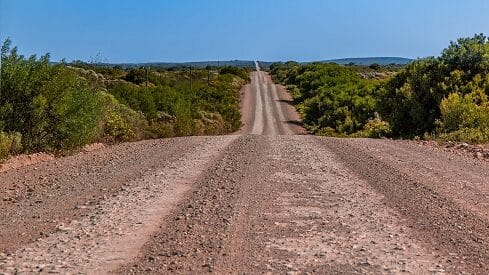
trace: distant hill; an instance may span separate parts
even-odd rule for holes
[[[176,62],[159,62],[137,63],[122,63],[114,64],[104,63],[98,65],[107,66],[113,66],[118,65],[124,68],[135,68],[144,66],[166,68],[179,67],[179,68],[191,66],[197,68],[203,68],[209,65],[212,66],[220,66],[218,67],[227,66],[233,66],[247,68],[254,68],[255,66],[253,61],[237,60],[229,60],[227,61],[210,61],[188,62],[184,62],[180,63]]]
[[[368,57],[364,58],[351,58],[335,59],[322,61],[320,62],[329,63],[336,63],[342,65],[346,65],[352,63],[356,65],[364,65],[368,66],[373,64],[386,65],[394,64],[401,65],[405,65],[410,63],[414,60],[412,59],[397,57]]]

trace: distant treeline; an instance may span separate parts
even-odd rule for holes
[[[93,142],[117,142],[166,137],[193,135],[215,135],[233,132],[241,126],[239,103],[239,93],[241,86],[248,82],[248,69],[234,67],[208,68],[193,68],[191,76],[188,68],[167,70],[163,68],[155,69],[140,68],[126,69],[119,67],[98,66],[81,62],[52,64],[49,60],[49,54],[38,59],[34,56],[27,58],[18,54],[16,47],[12,48],[8,39],[1,49],[0,116],[0,159],[13,154],[45,151],[64,153],[75,150]]]
[[[323,63],[335,63],[341,65],[358,65],[369,66],[374,64],[395,66],[396,65],[406,65],[414,61],[414,60],[406,58],[394,57],[367,57],[365,58],[351,58],[333,59],[320,62]]]
[[[191,67],[201,69],[208,67],[216,68],[229,67],[237,67],[251,69],[255,68],[255,64],[254,61],[240,60],[230,60],[226,61],[209,61],[187,62],[162,62],[140,63],[115,63],[89,62],[93,65],[99,67],[105,67],[110,68],[114,67],[123,69],[148,68],[157,70],[160,69],[167,69],[174,70],[183,69]],[[74,63],[87,63],[79,60],[71,62]]]
[[[340,136],[394,137],[413,138],[436,138],[444,140],[464,141],[474,143],[489,141],[489,41],[482,33],[470,38],[463,38],[451,43],[439,57],[433,57],[417,60],[399,69],[377,65],[367,66],[342,66],[335,64],[322,64],[318,63],[303,65],[293,62],[272,64],[271,72],[276,81],[287,85],[302,116],[304,124],[313,132],[317,134]]]

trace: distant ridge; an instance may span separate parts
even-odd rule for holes
[[[356,65],[364,65],[368,66],[373,64],[386,65],[394,64],[399,65],[405,65],[410,63],[414,60],[413,59],[397,57],[368,57],[364,58],[352,58],[334,59],[322,61],[320,62],[329,63],[336,63],[342,65],[346,65],[352,63]]]
[[[104,66],[112,66],[117,65],[127,69],[128,68],[146,67],[150,67],[169,68],[176,67],[180,68],[185,67],[205,68],[207,66],[217,66],[221,67],[226,66],[233,66],[247,68],[254,68],[254,62],[245,60],[229,60],[225,61],[208,61],[186,62],[158,62],[136,63],[99,63],[99,65]]]

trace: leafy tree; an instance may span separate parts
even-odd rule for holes
[[[131,82],[135,84],[141,84],[146,82],[147,81],[148,73],[147,69],[142,67],[141,68],[131,69],[127,74],[125,78],[125,80]]]
[[[1,70],[0,99],[1,112],[0,117],[1,131],[18,132],[22,134],[23,147],[28,151],[51,150],[69,150],[82,146],[91,141],[96,137],[99,129],[98,124],[102,116],[102,109],[100,98],[96,91],[91,90],[88,84],[77,76],[75,72],[62,65],[53,66],[49,64],[49,54],[38,59],[34,55],[27,59],[17,53],[17,48],[10,49],[10,43],[8,39],[4,44],[1,52],[2,66]]]
[[[489,73],[489,43],[486,37],[481,34],[470,38],[463,38],[451,43],[449,47],[445,49],[440,57],[432,57],[416,61],[408,66],[386,83],[381,92],[381,102],[379,110],[383,117],[387,119],[393,128],[393,134],[400,136],[412,137],[434,132],[436,128],[435,122],[441,117],[440,103],[450,94],[455,92],[464,95],[471,92],[475,81],[482,79]],[[489,90],[485,88],[486,95]]]
[[[303,123],[313,132],[325,134],[347,135],[352,134],[363,129],[366,122],[374,118],[377,100],[376,95],[376,81],[362,79],[354,68],[342,66],[335,64],[325,64],[319,63],[304,65],[292,62],[288,62],[284,64],[271,64],[271,71],[276,79],[296,91],[293,96],[295,102],[302,117]]]
[[[382,68],[381,67],[379,64],[375,63],[374,63],[370,65],[369,68],[374,70],[378,70]]]

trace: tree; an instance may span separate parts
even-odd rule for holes
[[[1,131],[21,133],[23,138],[22,142],[25,149],[29,151],[52,150],[68,150],[82,146],[91,141],[95,138],[99,129],[98,124],[102,117],[102,108],[99,94],[90,88],[87,82],[78,77],[74,71],[62,65],[51,66],[49,62],[49,54],[37,59],[34,55],[27,59],[18,54],[15,47],[10,50],[10,41],[6,40],[2,48],[1,57],[2,61],[0,91],[0,119]]]
[[[381,67],[378,63],[374,63],[370,65],[369,68],[377,71],[381,69]]]
[[[138,85],[143,83],[147,81],[147,72],[145,68],[139,67],[141,68],[132,69],[128,72],[125,78],[125,80],[133,83]]]

